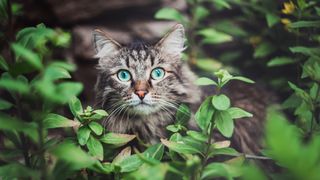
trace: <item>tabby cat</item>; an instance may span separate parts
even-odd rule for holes
[[[131,44],[127,46],[122,46],[105,33],[99,30],[95,30],[93,34],[94,45],[96,52],[96,57],[99,58],[98,69],[99,74],[96,85],[97,105],[111,113],[104,121],[105,126],[108,131],[120,133],[135,134],[144,141],[150,143],[154,143],[159,142],[159,138],[167,138],[166,126],[173,123],[178,106],[182,103],[192,106],[200,104],[203,92],[199,87],[194,84],[196,77],[187,64],[181,61],[181,54],[184,49],[185,33],[182,24],[178,24],[158,42],[154,45],[149,45],[140,42]],[[236,137],[236,145],[242,143],[243,139]],[[236,130],[235,135],[241,136]],[[250,139],[252,137],[244,137]]]

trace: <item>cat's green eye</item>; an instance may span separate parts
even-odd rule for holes
[[[131,75],[129,71],[125,70],[120,70],[117,74],[118,79],[121,81],[126,82],[130,80],[131,80]]]
[[[151,75],[152,79],[157,80],[162,79],[164,77],[165,73],[164,69],[162,68],[156,68],[152,70]]]

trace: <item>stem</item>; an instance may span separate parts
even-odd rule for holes
[[[38,125],[39,142],[40,158],[40,164],[42,179],[48,179],[47,174],[47,167],[45,157],[45,152],[43,148],[44,144],[44,138],[43,129],[43,125],[42,120],[39,120]]]

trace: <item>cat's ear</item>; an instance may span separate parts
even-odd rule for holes
[[[121,47],[121,45],[110,37],[108,34],[98,29],[97,29],[93,31],[93,41],[96,53],[95,58],[109,57],[115,54]]]
[[[180,55],[183,50],[185,50],[185,46],[184,44],[186,39],[185,38],[185,32],[184,28],[182,24],[177,24],[154,46],[158,48],[162,51],[162,52],[175,55]]]

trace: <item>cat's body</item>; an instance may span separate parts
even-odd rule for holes
[[[128,46],[122,46],[99,30],[94,33],[95,46],[97,53],[96,57],[100,58],[98,67],[99,73],[96,86],[97,100],[99,106],[108,111],[110,115],[105,119],[104,124],[108,131],[120,133],[136,134],[139,138],[148,143],[152,143],[159,142],[160,138],[167,138],[166,126],[173,123],[178,106],[182,103],[192,106],[197,106],[201,104],[203,92],[194,84],[196,77],[186,64],[181,61],[181,53],[184,49],[184,30],[182,25],[176,25],[171,32],[167,34],[155,45],[151,46],[141,43],[135,44]],[[242,141],[242,137],[236,137],[238,145]],[[236,135],[241,136],[240,132],[236,130]],[[249,143],[255,143],[251,139]]]

